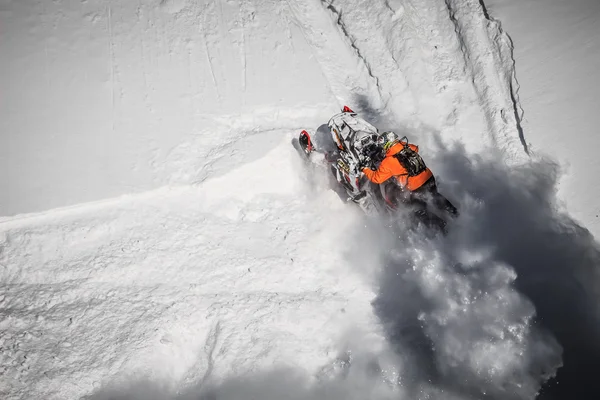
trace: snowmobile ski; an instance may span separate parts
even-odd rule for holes
[[[308,157],[313,150],[314,150],[314,146],[312,142],[311,138],[309,134],[306,130],[302,130],[302,132],[300,133],[298,141],[302,149],[306,155]]]

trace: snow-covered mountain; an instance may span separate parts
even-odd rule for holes
[[[142,0],[0,1],[0,6],[0,216],[0,358],[0,395],[5,399],[212,398],[490,398],[531,399],[558,370],[558,386],[547,386],[540,397],[555,398],[576,387],[577,376],[588,390],[595,384],[586,372],[598,366],[598,294],[600,249],[591,234],[567,214],[556,191],[561,178],[557,165],[540,155],[542,138],[537,120],[521,119],[536,96],[529,91],[523,104],[518,87],[539,81],[518,79],[520,52],[480,0]],[[315,129],[346,104],[382,129],[395,129],[419,144],[443,191],[462,208],[447,238],[391,237],[338,198],[319,177],[310,177],[289,141],[302,129]],[[579,220],[589,218],[592,189],[580,188],[584,200],[566,204]],[[494,0],[491,9],[508,14],[518,4]],[[553,154],[561,162],[571,162],[577,148]]]

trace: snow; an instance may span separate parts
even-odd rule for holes
[[[519,54],[498,21],[487,18],[479,0],[345,0],[106,1],[0,2],[1,133],[0,140],[0,287],[0,395],[5,399],[256,398],[534,398],[545,381],[562,370],[572,377],[581,365],[594,365],[600,326],[598,302],[600,249],[592,236],[566,214],[556,196],[559,175],[555,164],[538,157],[534,134],[520,125],[521,105]],[[381,129],[394,129],[418,143],[444,194],[461,206],[461,217],[451,223],[448,237],[394,236],[327,189],[325,177],[310,176],[290,143],[302,128],[314,131],[346,103]]]
[[[502,0],[486,1],[492,14],[501,21],[513,40],[517,74],[520,86],[519,95],[521,105],[524,110],[522,123],[526,139],[533,152],[549,154],[560,161],[564,170],[559,193],[569,212],[596,236],[600,237],[600,204],[593,180],[600,169],[600,164],[594,150],[600,148],[600,138],[598,134],[600,101],[596,89],[600,81],[600,43],[599,39],[600,3],[594,0],[526,0],[522,1]]]
[[[353,274],[342,274],[331,266],[342,262],[335,254],[313,253],[310,249],[335,239],[334,228],[307,238],[307,230],[314,231],[315,215],[298,189],[302,186],[291,146],[286,139],[275,150],[201,186],[152,192],[120,202],[91,206],[74,214],[69,210],[5,224],[3,265],[19,267],[4,276],[6,311],[4,340],[15,344],[3,350],[9,387],[8,398],[32,398],[41,393],[54,398],[75,398],[117,372],[128,371],[180,382],[205,374],[233,373],[268,366],[276,360],[289,360],[290,365],[315,368],[326,362],[328,353],[335,351],[338,329],[354,321],[358,326],[369,323],[369,304],[363,300],[372,295]],[[337,226],[340,210],[320,217],[326,226]],[[20,386],[22,379],[32,379],[31,384]],[[272,185],[255,185],[267,179]],[[56,359],[61,363],[47,371]],[[246,185],[235,185],[241,179]]]
[[[281,128],[281,120],[287,119],[285,127],[299,127],[286,117],[293,107],[301,114],[314,114],[314,109],[336,109],[329,105],[332,100],[318,64],[307,55],[311,50],[290,20],[290,9],[278,1],[244,2],[241,8],[237,2],[180,2],[90,0],[83,2],[3,2],[0,45],[2,56],[0,76],[2,91],[11,95],[2,97],[0,156],[0,178],[7,188],[0,193],[0,215],[13,215],[113,197],[193,180],[183,173],[197,174],[210,160],[206,160],[218,147],[238,137],[239,131],[260,128]],[[250,114],[262,120],[258,111],[275,117],[273,126],[261,126],[253,121],[239,127],[240,117]],[[252,19],[257,14],[274,15],[258,24]],[[261,57],[266,52],[274,56]]]

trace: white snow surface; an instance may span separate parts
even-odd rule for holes
[[[531,399],[560,366],[563,341],[571,329],[580,332],[579,343],[589,344],[598,333],[598,246],[590,235],[566,215],[555,197],[558,174],[553,162],[527,156],[519,127],[520,112],[510,39],[475,0],[307,0],[119,1],[95,0],[46,2],[1,0],[0,5],[0,125],[0,270],[0,396],[7,399],[336,398],[471,399],[485,397]],[[427,239],[415,234],[396,238],[338,197],[317,174],[312,178],[289,142],[303,128],[315,130],[345,103],[382,129],[392,128],[418,142],[439,180],[440,189],[461,207],[461,217],[451,223],[450,236]],[[555,301],[573,312],[551,313]]]
[[[524,112],[522,125],[531,151],[549,154],[560,161],[564,170],[564,174],[558,192],[571,214],[584,224],[596,237],[600,237],[600,204],[595,184],[591,182],[600,171],[600,162],[594,150],[600,148],[600,136],[597,131],[600,123],[598,88],[600,84],[600,1],[590,0],[488,0],[487,4],[491,13],[503,22],[503,26],[510,34],[513,41],[517,75],[520,83],[519,98]]]

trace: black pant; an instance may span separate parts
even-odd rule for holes
[[[434,176],[431,176],[422,186],[410,193],[411,201],[422,201],[428,204],[434,203],[433,204],[439,211],[444,211],[453,216],[458,216],[458,210],[452,203],[441,194],[438,191]]]
[[[429,204],[433,204],[439,211],[446,212],[453,216],[458,216],[458,211],[456,207],[438,191],[434,176],[432,176],[420,187],[412,192],[402,188],[394,182],[387,182],[384,190],[388,202],[395,207],[400,205],[413,206],[422,209],[426,209]]]

